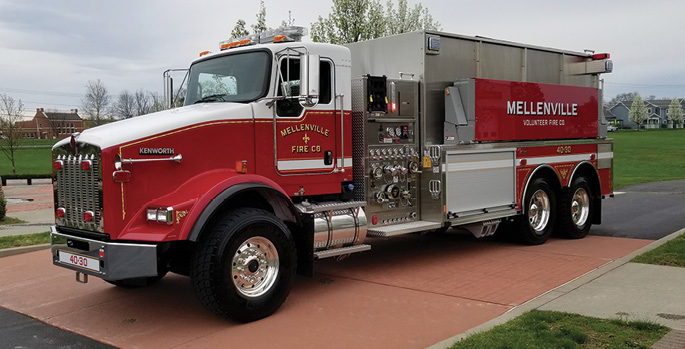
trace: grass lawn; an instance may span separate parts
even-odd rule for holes
[[[451,349],[464,348],[539,348],[543,349],[552,348],[648,348],[666,334],[670,330],[663,326],[648,322],[629,322],[616,319],[608,320],[566,313],[536,310],[524,314],[504,324],[497,326],[490,330],[473,335],[453,345]]]
[[[18,224],[22,223],[26,223],[25,221],[12,217],[5,216],[1,221],[0,219],[0,225]]]
[[[685,267],[685,234],[681,234],[680,236],[653,250],[649,251],[634,258],[631,262],[680,267]]]
[[[22,147],[15,152],[15,158],[16,174],[25,175],[49,175],[52,173],[51,148],[58,140],[49,139],[45,140],[25,140],[19,145]],[[0,176],[12,173],[11,167],[11,163],[4,153],[0,153]]]
[[[626,130],[610,133],[610,137],[614,139],[614,190],[633,184],[668,180],[685,179],[685,129],[671,130],[663,129],[655,130]]]
[[[0,237],[0,249],[3,249],[17,247],[37,245],[42,244],[46,244],[50,242],[50,232],[43,232],[43,233],[8,236]]]

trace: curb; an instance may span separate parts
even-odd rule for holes
[[[507,322],[527,312],[538,308],[608,273],[626,264],[635,257],[646,252],[659,247],[685,233],[685,228],[684,228],[653,242],[648,245],[629,254],[605,264],[570,281],[540,295],[520,305],[513,308],[501,315],[493,319],[467,331],[444,340],[428,347],[431,349],[442,349],[447,348],[459,341],[477,333],[489,330],[496,326]]]
[[[47,249],[49,249],[51,245],[49,244],[42,244],[38,245],[10,248],[4,249],[0,249],[0,258],[21,254],[31,252]]]

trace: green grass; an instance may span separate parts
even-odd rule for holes
[[[626,130],[610,133],[610,137],[614,139],[614,190],[627,186],[640,183],[680,179],[685,179],[685,129],[672,130],[662,129],[638,131],[632,130]]]
[[[43,232],[43,233],[8,236],[0,237],[0,249],[12,248],[15,247],[30,246],[42,244],[46,244],[50,242],[50,232]]]
[[[681,235],[661,246],[638,256],[633,259],[632,262],[650,264],[681,267],[685,267],[685,234],[681,234]]]
[[[1,220],[0,221],[0,225],[4,225],[17,224],[26,223],[25,221],[15,218],[6,216]]]
[[[51,147],[59,140],[50,139],[46,140],[40,140],[24,140],[21,144],[22,148],[18,149],[15,153],[15,160],[16,174],[21,175],[52,175]],[[7,175],[12,173],[11,167],[11,163],[4,153],[0,151],[0,176]]]
[[[568,348],[648,348],[666,334],[670,330],[663,326],[648,322],[629,322],[616,319],[612,320],[602,319],[566,313],[534,310],[490,330],[473,335],[453,345],[451,349],[464,348]]]

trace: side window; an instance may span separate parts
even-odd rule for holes
[[[281,61],[279,78],[277,88],[278,89],[277,96],[283,96],[287,94],[292,97],[281,100],[278,100],[276,104],[277,108],[277,114],[280,116],[300,116],[303,110],[303,108],[298,101],[300,82],[300,62],[298,58],[285,58]]]
[[[298,58],[289,58],[281,61],[277,96],[284,96],[284,91],[289,91],[290,98],[277,101],[277,114],[280,116],[301,116],[303,108],[299,103],[298,98],[300,91],[300,62]],[[332,100],[332,70],[330,61],[322,61],[320,65],[320,89],[319,104],[330,104]]]

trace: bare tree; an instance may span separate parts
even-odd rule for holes
[[[158,93],[153,92],[149,92],[149,96],[151,100],[151,103],[150,112],[156,112],[160,111],[165,110],[164,96]]]
[[[136,107],[135,98],[133,94],[126,90],[124,90],[118,97],[112,108],[112,113],[117,117],[121,119],[127,119],[136,116]]]
[[[99,79],[96,81],[89,81],[86,85],[86,94],[82,102],[82,107],[85,113],[94,121],[95,125],[99,125],[106,122],[108,108],[111,102],[111,98],[105,85]]]
[[[13,174],[16,173],[15,164],[15,154],[22,140],[22,133],[18,122],[22,119],[24,108],[21,100],[16,101],[11,97],[4,94],[0,94],[0,124],[0,130],[2,131],[2,135],[0,138],[0,148],[8,159],[10,160]]]
[[[135,113],[136,116],[144,115],[150,113],[152,106],[152,102],[150,93],[147,93],[141,89],[136,91],[134,95]]]

